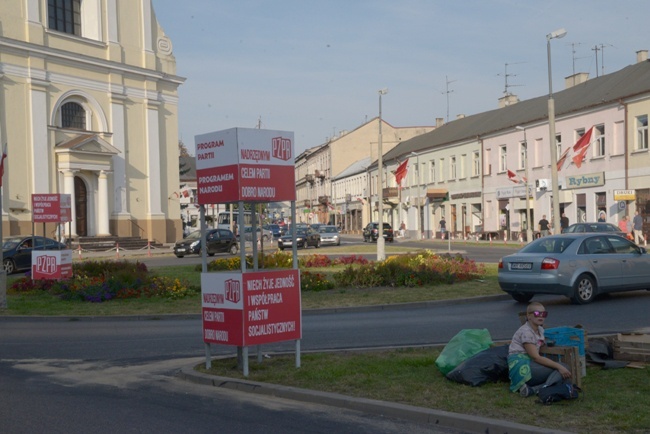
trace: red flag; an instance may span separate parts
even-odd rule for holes
[[[4,163],[7,156],[7,144],[5,143],[3,147],[2,156],[0,160],[0,187],[2,187],[2,180],[4,173]]]
[[[591,138],[593,127],[592,127],[579,139],[573,147],[573,149],[577,154],[572,158],[577,168],[580,168],[583,160],[588,149],[591,143]]]
[[[401,184],[403,179],[406,177],[408,169],[408,158],[398,166],[395,172],[395,176],[397,185],[401,190]]]
[[[518,184],[522,182],[517,175],[517,174],[508,169],[507,172],[507,173],[509,180],[513,182]]]
[[[570,150],[573,148],[569,147],[563,152],[560,158],[557,163],[557,169],[559,172],[562,168]]]

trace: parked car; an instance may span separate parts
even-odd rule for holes
[[[297,248],[305,248],[309,246],[313,246],[317,248],[321,247],[321,237],[319,233],[308,227],[309,228],[296,227],[296,244]],[[278,248],[282,250],[293,247],[293,237],[290,231],[286,234],[278,239]]]
[[[581,233],[592,232],[615,233],[628,239],[633,240],[633,238],[631,235],[624,232],[617,226],[613,224],[604,222],[595,222],[591,223],[579,223],[573,224],[564,229],[561,233]]]
[[[257,228],[257,233],[256,240],[260,242],[260,238],[264,244],[270,242],[274,237],[272,231],[268,229],[262,228],[258,226]],[[252,226],[246,226],[244,230],[244,239],[247,241],[252,241],[253,239],[252,230]],[[240,236],[238,233],[237,237],[238,241]]]
[[[207,255],[212,256],[216,253],[222,253],[227,252],[233,255],[238,254],[238,244],[235,236],[230,230],[224,229],[211,229],[206,232]],[[179,258],[183,257],[190,254],[196,254],[201,255],[201,231],[194,231],[182,240],[177,241],[173,247],[174,254]]]
[[[339,246],[341,241],[340,239],[340,235],[338,227],[333,225],[324,225],[319,227],[319,231],[321,238],[321,245],[334,245]]]
[[[379,230],[378,232],[379,223],[373,222],[367,225],[363,230],[363,242],[377,242]],[[392,226],[388,223],[383,222],[383,236],[386,241],[393,242],[394,240],[394,236]]]
[[[56,240],[39,236],[29,236],[19,237],[8,237],[3,240],[3,264],[5,272],[9,274],[22,270],[30,270],[32,263],[32,250],[63,250],[67,248],[65,244],[57,242]]]
[[[551,294],[568,296],[574,304],[585,304],[591,302],[599,294],[631,290],[650,289],[650,257],[645,248],[640,247],[623,237],[612,233],[568,233],[539,238],[524,247],[516,253],[503,257],[498,264],[498,281],[502,290],[509,294],[517,301],[524,303],[529,302],[536,294]]]
[[[283,235],[285,235],[285,226],[284,226],[277,224],[269,224],[262,227],[266,230],[268,230],[271,232],[274,239],[280,238]]]

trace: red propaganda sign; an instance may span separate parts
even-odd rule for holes
[[[67,279],[72,277],[72,250],[32,250],[32,277],[34,280],[49,279],[55,280],[62,279]]]
[[[240,201],[257,202],[291,201],[296,199],[294,161],[294,136],[292,132],[255,129],[234,128],[195,136],[197,175],[197,204],[227,203]]]
[[[290,269],[242,273],[203,273],[201,277],[203,326],[203,338],[206,343],[246,346],[301,339],[301,308],[299,270]]]
[[[53,222],[57,223],[62,222],[67,222],[71,220],[71,194],[32,194],[32,215],[33,222]]]

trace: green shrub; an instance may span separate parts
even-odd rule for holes
[[[301,274],[301,291],[320,291],[329,290],[334,288],[334,284],[328,280],[324,273],[315,273],[307,271],[303,271]]]

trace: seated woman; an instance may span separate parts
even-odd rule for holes
[[[545,343],[543,326],[547,313],[543,305],[537,302],[533,302],[528,305],[526,313],[526,321],[515,333],[510,344],[508,360],[509,376],[511,381],[510,390],[525,397],[536,395],[541,388],[564,382],[571,383],[571,373],[566,366],[541,355],[538,351]]]

